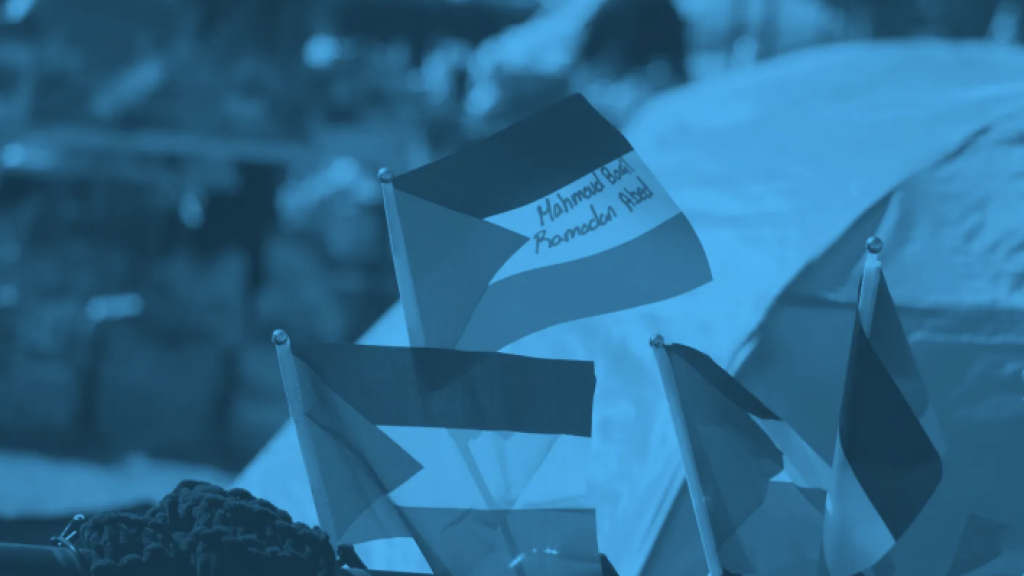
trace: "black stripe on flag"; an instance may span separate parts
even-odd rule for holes
[[[893,298],[887,284],[883,270],[879,270],[879,280],[876,293],[875,306],[870,337],[873,348],[914,413],[919,419],[923,417],[929,406],[929,400],[926,387],[921,377]]]
[[[510,211],[535,202],[633,150],[626,138],[599,113],[582,95],[576,94],[461,151],[395,178],[394,185],[396,189],[459,212],[481,219]]]
[[[899,363],[902,368],[913,364],[913,358],[893,358],[895,352],[903,349],[903,354],[910,354],[909,345],[889,348],[894,341],[906,339],[887,288],[884,275],[880,275],[871,337],[865,331],[860,314],[856,318],[840,419],[839,439],[843,453],[862,490],[895,540],[900,538],[918,516],[939,485],[943,474],[941,457],[918,418],[926,399],[915,395],[916,411],[882,359],[881,353]],[[883,343],[888,347],[883,353],[879,348]],[[879,305],[887,299],[890,305]]]
[[[375,426],[396,426],[515,432],[590,437],[592,430],[592,408],[596,382],[593,362],[542,359],[491,352],[468,352],[442,349],[330,344],[293,344],[293,352],[330,388]]]
[[[697,372],[707,384],[732,405],[746,413],[762,420],[778,420],[779,418],[745,387],[704,353],[690,347],[676,344],[668,345],[668,350],[673,358],[673,367],[679,366],[676,359],[685,361],[685,365]]]

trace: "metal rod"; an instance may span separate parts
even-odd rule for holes
[[[655,336],[650,341],[659,369],[669,408],[681,452],[686,482],[696,519],[702,546],[710,576],[724,576],[707,506],[698,471],[691,441],[686,425],[685,416],[677,388],[676,378],[662,336]]]
[[[880,238],[874,237],[868,239],[866,246],[867,253],[864,265],[858,298],[857,312],[866,333],[870,338],[873,322],[873,318],[878,288],[881,276],[881,263],[879,257],[884,245]]]
[[[428,344],[420,313],[410,266],[404,232],[401,223],[395,194],[393,174],[386,168],[381,168],[378,172],[378,179],[381,186],[389,236],[396,276],[399,287],[401,301],[405,315],[407,329],[411,347],[426,347]]]
[[[307,473],[319,523],[329,535],[337,537],[336,524],[328,495],[328,490],[321,472],[319,458],[308,427],[302,383],[298,374],[298,369],[291,348],[290,338],[285,331],[280,329],[273,332],[272,341],[276,349],[283,385],[290,414],[296,430],[302,457]],[[338,545],[338,541],[331,544]]]

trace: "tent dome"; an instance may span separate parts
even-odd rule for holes
[[[984,44],[915,41],[828,46],[781,57],[750,69],[665,93],[640,109],[624,133],[695,227],[711,262],[714,281],[700,289],[660,303],[551,327],[512,344],[503,351],[531,356],[595,361],[598,383],[594,412],[595,461],[593,495],[598,511],[600,545],[622,576],[641,575],[653,553],[684,481],[679,453],[649,341],[654,334],[698,348],[726,367],[752,349],[739,375],[768,400],[797,407],[801,389],[785,379],[812,351],[792,346],[793,365],[780,366],[767,343],[769,333],[776,347],[801,335],[778,312],[787,309],[779,296],[826,260],[839,271],[823,284],[844,293],[868,235],[885,237],[896,299],[946,305],[942,319],[957,320],[957,302],[977,311],[1020,300],[1020,244],[1004,218],[1024,214],[1019,183],[1022,158],[1007,116],[1024,108],[1024,50]],[[293,428],[287,425],[247,468],[237,483],[289,511],[298,520],[315,521],[313,504]],[[401,307],[394,307],[360,341],[370,344],[408,346]],[[412,571],[423,567],[395,545],[359,555],[373,568]],[[835,422],[834,398],[821,391],[821,405],[833,411],[798,425],[813,447],[828,455],[827,440],[814,439]],[[946,290],[944,265],[957,262],[948,250],[965,243],[957,288]],[[980,407],[988,396],[983,387],[957,387],[959,397]],[[830,329],[839,334],[828,346],[840,346],[853,327],[840,314]],[[1017,434],[1002,438],[1022,438],[1012,417],[984,430]],[[878,232],[886,214],[894,214],[905,234]],[[1015,353],[1008,347],[986,374],[1008,369]],[[842,388],[842,379],[798,383],[826,390]],[[856,253],[829,253],[846,238],[855,238]],[[977,458],[989,471],[1014,472],[1012,466]],[[1012,335],[1024,322],[992,312],[990,324],[1005,317]],[[1016,259],[1008,274],[999,274],[1000,253]],[[922,245],[938,236],[946,238],[946,250]],[[980,151],[1005,140],[997,158]],[[976,379],[969,365],[961,371],[960,382]],[[941,334],[957,334],[965,324],[950,324]],[[913,213],[930,209],[931,220],[918,220]],[[933,373],[925,356],[919,357],[926,377]],[[918,573],[943,574],[943,568]],[[927,254],[933,264],[917,262]]]
[[[861,215],[824,254],[809,264],[776,300],[749,341],[749,353],[736,376],[793,427],[825,461],[832,459],[851,341],[865,237],[878,235],[884,238],[883,267],[922,376],[934,404],[947,445],[944,461],[945,500],[931,511],[933,522],[921,521],[904,547],[916,566],[922,549],[955,550],[957,529],[929,530],[929,526],[960,526],[972,515],[1024,530],[1024,460],[1020,456],[1019,440],[1024,436],[1024,174],[1024,114],[1004,118],[983,129],[950,155],[910,178]]]

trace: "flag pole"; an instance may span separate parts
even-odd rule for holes
[[[686,426],[684,413],[679,395],[674,371],[667,353],[662,335],[655,335],[650,341],[661,375],[669,409],[680,447],[686,482],[696,519],[701,542],[710,576],[727,576],[722,569],[708,510],[697,467],[690,437]]]
[[[873,236],[867,239],[865,246],[866,254],[857,296],[856,312],[867,337],[871,336],[875,306],[881,275],[881,262],[879,256],[885,246],[881,238]],[[833,467],[837,466],[838,462],[846,462],[845,457],[842,452],[842,445],[839,437],[837,437],[834,450]],[[832,494],[839,474],[833,474],[833,486],[826,492],[826,515],[832,510]],[[874,572],[870,568],[852,575],[854,576],[871,576]]]
[[[307,473],[319,524],[329,535],[333,535],[336,526],[324,479],[321,473],[319,460],[306,423],[305,404],[303,397],[302,382],[299,377],[296,363],[292,352],[290,338],[284,330],[278,329],[273,332],[272,341],[276,350],[282,380],[290,415],[296,430],[303,462]],[[331,545],[338,545],[336,541]]]
[[[386,167],[380,169],[377,175],[381,188],[392,254],[401,301],[405,314],[406,324],[411,347],[426,347],[427,343],[413,283],[406,243],[395,196],[394,177],[391,171]]]
[[[865,247],[867,253],[862,274],[857,304],[857,311],[866,334],[870,336],[872,328],[875,305],[881,274],[881,262],[879,256],[884,247],[883,241],[877,237],[872,237],[867,240]]]
[[[315,449],[306,416],[306,404],[303,398],[310,398],[313,392],[299,375],[289,336],[283,329],[273,331],[272,340],[276,350],[290,414],[295,427],[304,466],[307,473],[320,527],[330,536],[332,546],[336,549],[344,543],[338,541],[341,536],[331,505],[327,485],[321,471],[321,465]],[[433,574],[438,575],[449,574],[442,563],[428,550],[421,550]],[[403,573],[369,570],[363,569],[371,575],[382,574],[392,576],[401,576]],[[409,532],[415,534],[405,514],[399,509],[399,516]],[[347,567],[342,570],[355,571],[353,567]]]
[[[411,347],[427,347],[428,344],[415,293],[415,285],[412,279],[406,243],[395,196],[394,176],[387,167],[379,169],[377,176],[381,186],[393,259]],[[494,500],[481,471],[466,442],[456,436],[452,436],[453,441],[458,449],[484,501],[493,508]],[[518,548],[507,520],[501,520],[499,524],[499,528],[510,550],[518,556]],[[511,567],[517,576],[523,576],[524,570],[520,564]]]

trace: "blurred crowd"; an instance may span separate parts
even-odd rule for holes
[[[429,161],[570,93],[581,91],[615,123],[624,122],[639,103],[660,91],[810,44],[861,38],[928,34],[1012,42],[1022,38],[1021,0],[295,0],[91,0],[3,0],[0,18],[0,446],[101,459],[137,452],[240,469],[288,416],[268,335],[278,327],[307,342],[352,340],[398,297],[375,173],[382,165],[401,172]]]

